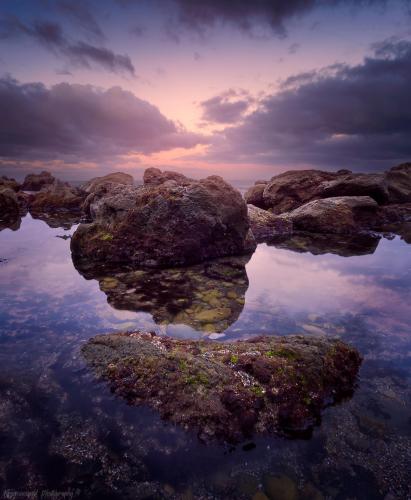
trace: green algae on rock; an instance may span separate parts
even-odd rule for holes
[[[350,394],[354,387],[361,360],[359,353],[353,348],[336,339],[297,336],[283,337],[268,336],[227,343],[204,341],[181,340],[157,336],[153,333],[130,332],[95,336],[82,347],[82,354],[98,375],[109,381],[112,392],[126,399],[130,405],[146,404],[156,409],[162,417],[184,427],[197,430],[199,438],[204,441],[215,439],[230,442],[237,442],[256,433],[298,434],[309,431],[319,420],[324,407]]]

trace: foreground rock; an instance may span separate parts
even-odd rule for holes
[[[245,266],[250,256],[224,258],[183,268],[110,272],[98,266],[82,266],[73,261],[77,269],[86,279],[98,279],[101,290],[107,295],[108,302],[116,309],[150,313],[157,324],[166,325],[184,325],[209,334],[220,334],[237,320],[243,309],[245,301],[245,294],[248,288],[248,279]]]
[[[251,204],[247,205],[251,230],[257,242],[266,242],[283,236],[292,234],[293,230],[293,225],[291,221],[284,217],[277,216],[266,210],[257,207]]]
[[[90,340],[81,349],[86,360],[95,370],[98,375],[108,380],[113,392],[126,399],[129,404],[148,404],[157,410],[162,417],[182,426],[197,430],[199,438],[205,441],[216,439],[235,443],[256,433],[302,433],[319,421],[322,409],[328,404],[352,392],[361,360],[357,351],[337,340],[299,337],[259,337],[243,342],[221,343],[181,340],[156,336],[146,333],[136,333],[100,335]]]
[[[249,225],[246,205],[240,193],[218,176],[213,176],[197,181],[191,180],[185,177],[180,181],[170,179],[160,184],[151,182],[122,196],[121,193],[115,192],[117,208],[126,197],[125,207],[118,211],[114,221],[112,217],[106,217],[104,208],[100,210],[93,209],[96,213],[96,221],[91,224],[81,224],[74,234],[71,243],[73,257],[77,260],[151,267],[168,267],[192,264],[219,257],[246,254],[255,248],[255,242],[249,236]],[[104,206],[105,197],[99,199]]]
[[[81,186],[81,190],[82,190],[89,194],[95,192],[101,186],[105,184],[134,185],[134,180],[132,176],[128,174],[120,172],[116,172],[103,176],[94,178],[88,181]]]
[[[124,217],[126,212],[134,207],[139,189],[131,185],[127,185],[109,182],[106,182],[99,185],[88,195],[83,204],[83,208],[84,212],[89,218],[106,224],[115,222],[120,220]]]
[[[29,191],[40,191],[44,186],[52,184],[56,180],[48,171],[43,171],[39,174],[30,174],[26,176],[21,187],[22,190]]]
[[[351,197],[345,196],[312,201],[288,213],[287,216],[292,222],[294,229],[319,233],[346,234],[355,233],[362,229],[366,229],[375,225],[377,216],[378,204],[371,198],[366,196]]]

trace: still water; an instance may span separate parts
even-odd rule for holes
[[[349,499],[382,499],[411,498],[411,247],[399,238],[352,242],[297,238],[271,246],[261,244],[250,258],[228,259],[222,263],[148,273],[130,270],[117,273],[76,268],[71,260],[69,235],[76,229],[52,228],[28,215],[17,231],[3,230],[0,236],[0,490],[6,495],[44,495],[54,490],[63,498],[140,498]],[[356,346],[364,357],[357,388],[352,398],[326,410],[321,423],[308,439],[259,438],[232,448],[221,445],[202,445],[194,435],[162,421],[148,408],[132,408],[113,396],[105,384],[96,381],[80,355],[81,345],[96,333],[141,329],[184,338],[239,339],[255,334],[295,334],[336,336]]]

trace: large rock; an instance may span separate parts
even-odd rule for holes
[[[257,207],[251,204],[247,205],[251,230],[257,242],[266,242],[286,235],[290,235],[293,231],[293,226],[291,221],[285,217],[277,216],[266,210]]]
[[[80,225],[70,242],[74,258],[106,263],[127,263],[138,266],[157,267],[168,267],[199,263],[206,260],[225,256],[245,254],[253,250],[254,243],[249,241],[249,225],[246,205],[240,193],[218,176],[213,176],[197,181],[185,179],[180,183],[171,180],[158,185],[149,184],[136,190],[135,203],[114,221],[110,218],[99,218],[92,224]]]
[[[129,174],[124,173],[120,172],[116,172],[103,176],[94,178],[88,181],[81,186],[81,189],[87,193],[92,193],[96,191],[101,185],[108,183],[112,184],[129,185],[133,185],[134,181],[133,177]]]
[[[255,206],[259,208],[263,209],[267,208],[264,199],[264,191],[269,181],[257,181],[254,186],[249,188],[244,195],[244,198],[247,204]]]
[[[82,205],[86,194],[79,189],[71,186],[67,183],[57,180],[56,179],[53,183],[46,186],[36,195],[30,205],[30,212],[34,213],[45,212],[76,212],[80,213],[82,210]]]
[[[360,231],[375,226],[377,214],[378,206],[377,202],[368,196],[360,196],[358,197],[337,197],[324,199],[314,200],[290,212],[287,216],[292,222],[295,229],[305,231],[323,233],[348,234]]]
[[[273,177],[264,189],[263,196],[263,203],[265,208],[269,208],[272,212],[278,214],[292,210],[315,198],[319,198],[319,185],[325,181],[330,181],[336,178],[336,173],[327,172],[316,170],[296,170],[292,171],[288,171]]]
[[[39,174],[30,174],[26,176],[22,185],[20,189],[27,191],[40,191],[44,186],[53,184],[56,179],[47,171],[43,171]]]
[[[0,187],[0,230],[7,228],[13,229],[17,229],[20,225],[21,220],[20,215],[20,209],[17,196],[15,192],[11,189],[7,187]]]
[[[89,266],[74,261],[75,267],[86,279],[97,279],[101,289],[107,296],[108,301],[115,309],[150,313],[157,324],[166,325],[185,325],[208,334],[221,333],[237,320],[244,307],[246,292],[248,288],[248,279],[245,266],[250,256],[239,257],[228,257],[182,268],[160,269],[142,269],[130,271],[103,268],[99,265]]]
[[[339,175],[336,179],[322,182],[318,188],[318,195],[322,198],[350,196],[368,196],[372,198],[380,204],[382,204],[388,201],[388,189],[384,174],[348,174],[346,175]]]
[[[411,163],[405,163],[392,168],[386,172],[385,177],[387,183],[389,195],[389,203],[406,203],[411,202]]]
[[[137,194],[140,189],[132,185],[127,185],[116,183],[106,182],[98,185],[86,198],[83,204],[84,213],[93,220],[98,220],[102,222],[111,223],[122,218],[127,210],[131,209],[135,205]]]
[[[19,182],[17,182],[14,178],[10,178],[6,176],[1,176],[0,179],[0,188],[7,188],[11,189],[16,192],[20,190],[21,186]]]
[[[131,333],[100,335],[88,341],[82,348],[83,355],[99,376],[107,380],[115,394],[124,398],[132,405],[142,404],[152,406],[165,418],[184,427],[197,430],[199,438],[205,441],[216,439],[231,442],[239,441],[256,433],[300,433],[308,430],[319,421],[322,408],[352,392],[361,360],[357,351],[338,340],[333,339],[298,336],[284,337],[259,337],[245,341],[225,343],[173,339],[140,332]]]
[[[146,169],[143,176],[143,180],[145,185],[157,186],[162,184],[168,181],[174,181],[181,185],[189,185],[194,180],[187,177],[180,173],[170,171],[166,171],[162,172],[159,168],[151,167]]]

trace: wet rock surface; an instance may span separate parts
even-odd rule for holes
[[[297,337],[258,337],[245,341],[222,343],[178,340],[147,333],[136,332],[122,334],[100,335],[93,338],[81,348],[85,359],[95,369],[97,374],[108,380],[112,391],[133,405],[146,404],[156,409],[162,417],[187,428],[195,428],[202,441],[218,440],[236,442],[257,433],[303,433],[312,427],[319,419],[324,406],[352,392],[361,361],[360,356],[356,350],[337,340]]]
[[[249,228],[246,205],[240,193],[218,176],[213,176],[197,181],[193,181],[184,177],[183,181],[168,180],[160,184],[148,184],[136,191],[135,202],[131,208],[124,211],[115,223],[106,218],[102,220],[98,219],[92,224],[79,226],[72,239],[71,250],[76,259],[92,260],[97,262],[129,263],[137,266],[156,267],[163,267],[194,264],[210,259],[232,255],[240,255],[248,253],[255,248],[255,244],[248,238]]]
[[[248,282],[245,266],[249,259],[247,256],[219,259],[189,267],[157,270],[132,270],[128,272],[110,271],[103,272],[100,266],[78,266],[79,272],[88,279],[97,279],[101,290],[107,295],[108,301],[115,309],[150,313],[157,324],[163,325],[174,324],[182,324],[210,334],[222,332],[237,320],[244,306]]]

